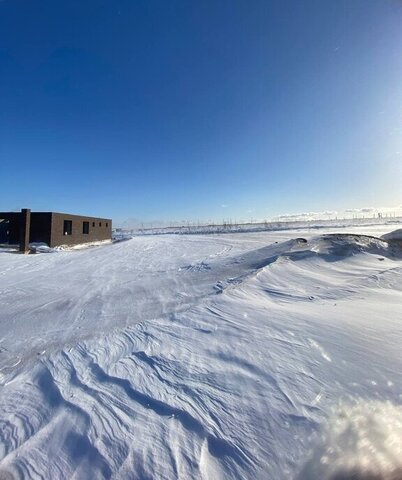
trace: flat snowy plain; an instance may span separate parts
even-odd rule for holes
[[[393,468],[401,458],[402,351],[402,257],[384,242],[356,234],[380,236],[399,227],[388,225],[341,229],[355,235],[333,235],[336,229],[207,235],[137,237],[124,242],[81,250],[24,256],[0,251],[0,479],[248,479],[331,478],[319,469],[353,467],[357,460],[370,468]]]

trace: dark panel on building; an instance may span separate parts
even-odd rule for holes
[[[18,245],[20,241],[20,230],[21,212],[0,212],[0,220],[7,221],[9,226],[5,232],[8,241],[3,242],[12,245]]]
[[[31,221],[30,242],[43,242],[50,246],[51,228],[51,224],[52,212],[32,212],[31,215]]]
[[[0,244],[8,244],[9,242],[9,238],[10,222],[9,220],[1,219],[0,220]]]

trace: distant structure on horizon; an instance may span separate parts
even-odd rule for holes
[[[29,251],[29,244],[35,242],[42,242],[52,247],[63,245],[75,245],[97,241],[110,240],[112,237],[112,220],[103,218],[81,216],[63,213],[49,212],[33,212],[29,209],[21,209],[21,212],[0,212],[0,244],[19,245],[20,251],[25,252]]]

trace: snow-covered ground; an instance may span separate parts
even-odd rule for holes
[[[329,474],[361,466],[375,473],[377,467],[390,472],[400,463],[402,422],[402,257],[400,247],[357,234],[380,236],[393,230],[392,225],[350,228],[339,236],[333,229],[190,236],[146,236],[89,249],[23,256],[7,251],[0,252],[0,479],[209,479],[232,478],[247,479],[332,478]]]

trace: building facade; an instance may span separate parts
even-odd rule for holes
[[[112,220],[104,218],[80,216],[70,214],[51,212],[32,212],[28,209],[22,209],[21,212],[0,212],[0,244],[20,245],[20,251],[25,251],[29,250],[29,243],[36,242],[43,242],[52,247],[63,245],[74,245],[98,241],[111,240],[112,236]]]

